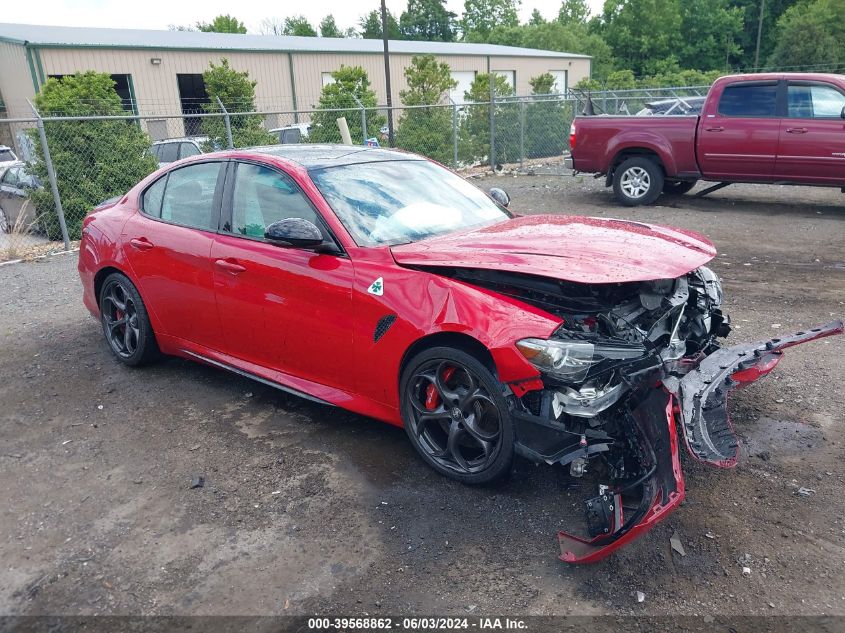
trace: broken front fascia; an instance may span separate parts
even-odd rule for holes
[[[684,481],[680,466],[675,418],[679,416],[686,446],[695,458],[720,467],[736,465],[739,443],[731,427],[726,407],[728,391],[766,375],[775,367],[784,348],[843,332],[843,322],[836,321],[823,326],[762,342],[738,345],[718,350],[697,363],[667,364],[673,370],[654,369],[643,376],[638,387],[624,397],[615,413],[624,416],[634,429],[642,450],[649,454],[643,465],[646,473],[633,481],[621,480],[614,486],[601,486],[600,495],[587,501],[587,525],[593,538],[588,539],[560,532],[561,561],[575,563],[596,562],[646,532],[681,503],[684,497]],[[613,437],[600,427],[587,424],[577,442],[552,419],[553,396],[542,398],[538,416],[524,411],[513,412],[517,423],[517,452],[536,461],[570,464],[608,451],[618,437]],[[642,489],[640,501],[633,510],[622,510],[623,496],[639,485]]]

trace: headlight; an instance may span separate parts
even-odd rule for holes
[[[529,338],[518,341],[515,347],[539,370],[565,383],[576,383],[584,381],[592,367],[606,360],[630,360],[642,357],[647,353],[644,348],[636,346],[627,347],[607,344],[595,344],[587,342]]]

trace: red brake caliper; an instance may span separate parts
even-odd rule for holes
[[[425,408],[428,410],[435,410],[440,403],[440,397],[433,383],[430,383],[426,389]],[[453,375],[455,371],[455,367],[448,367],[443,371],[442,380],[445,384]]]

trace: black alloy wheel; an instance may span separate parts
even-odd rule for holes
[[[119,273],[113,273],[105,280],[100,293],[100,314],[104,335],[112,351],[119,360],[128,365],[140,365],[150,361],[157,355],[158,350],[145,306],[137,290],[128,278]]]

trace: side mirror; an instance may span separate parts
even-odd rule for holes
[[[845,107],[844,105],[840,113],[840,117],[843,119],[845,119]]]
[[[509,196],[505,191],[499,188],[494,187],[489,190],[489,194],[492,199],[500,205],[504,207],[508,207],[510,200]]]
[[[265,229],[264,237],[268,240],[299,248],[314,248],[320,246],[323,242],[323,235],[319,228],[309,221],[302,218],[286,218],[273,223]]]

